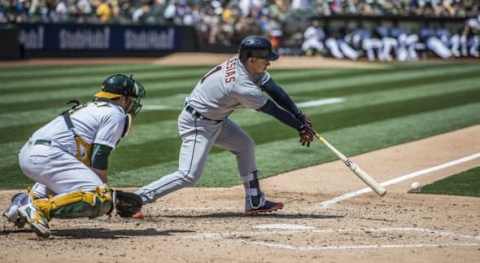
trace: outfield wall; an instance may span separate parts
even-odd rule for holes
[[[22,53],[21,46],[19,42],[19,31],[16,27],[9,25],[0,25],[0,43],[1,41],[0,50],[0,60],[7,60],[18,59],[22,57]]]
[[[24,51],[23,56],[27,58],[34,57],[89,57],[93,56],[98,57],[127,56],[161,56],[169,53],[181,51],[197,51],[198,45],[195,31],[192,27],[180,26],[118,25],[74,24],[46,24],[36,23],[34,24],[17,24],[19,35],[19,41]]]

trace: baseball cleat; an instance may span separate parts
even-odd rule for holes
[[[3,212],[3,216],[10,222],[14,224],[15,226],[19,228],[23,228],[24,227],[26,223],[26,219],[18,213],[18,208],[23,205],[24,200],[28,202],[28,196],[24,193],[16,193],[11,199],[11,203],[9,207]]]
[[[253,207],[247,207],[245,212],[248,214],[253,215],[251,214],[266,213],[276,211],[282,209],[283,209],[284,205],[282,202],[276,202],[265,200],[261,206],[255,208]]]
[[[50,230],[48,225],[48,221],[47,219],[41,211],[35,208],[33,204],[28,204],[23,206],[18,209],[19,214],[25,218],[27,222],[31,227],[33,231],[37,234],[37,236],[44,238],[48,238],[50,234]]]

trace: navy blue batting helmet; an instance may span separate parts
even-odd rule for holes
[[[266,38],[262,36],[257,36],[251,35],[253,36],[248,36],[243,39],[240,44],[239,52],[239,56],[242,61],[250,57],[264,58],[268,60],[273,61],[279,58],[278,54],[272,50],[272,46],[270,41]]]

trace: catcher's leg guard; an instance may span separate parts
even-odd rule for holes
[[[95,192],[84,192],[80,191],[57,195],[51,198],[46,198],[33,200],[33,204],[45,215],[48,220],[54,217],[59,218],[72,218],[85,217],[94,218],[108,213],[113,209],[112,190],[107,187],[103,186],[97,188]]]
[[[31,201],[29,203],[23,206],[18,209],[18,213],[22,216],[31,227],[34,232],[40,237],[47,238],[50,234],[49,226],[48,223],[48,219],[41,210],[39,210]]]

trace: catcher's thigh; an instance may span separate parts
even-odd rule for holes
[[[43,184],[50,190],[56,194],[68,193],[81,190],[84,191],[94,191],[99,186],[103,185],[101,179],[88,167],[75,158],[74,156],[54,147],[42,145],[31,145],[27,143],[20,152],[19,157],[19,163],[23,173],[34,181]]]
[[[74,218],[85,217],[94,218],[105,214],[111,211],[113,207],[112,194],[112,190],[106,186],[97,187],[95,192],[85,192],[79,191],[57,195],[53,197],[49,198],[36,199],[32,200],[34,206],[42,211],[49,220],[53,217],[60,218]]]

